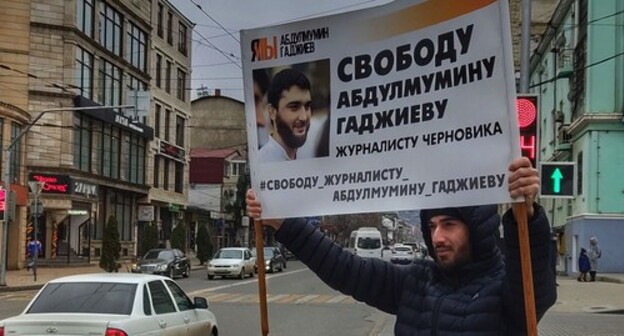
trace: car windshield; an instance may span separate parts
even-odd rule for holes
[[[131,315],[137,284],[86,282],[84,283],[53,283],[46,286],[28,310],[27,314],[46,313],[81,313]]]
[[[398,252],[408,252],[412,251],[411,247],[395,247],[394,250]]]
[[[217,259],[242,259],[242,251],[240,250],[220,250],[215,254],[214,258]]]
[[[173,251],[167,250],[162,250],[160,251],[150,251],[146,254],[144,259],[156,259],[171,260],[175,259]]]
[[[363,237],[358,240],[357,246],[358,248],[367,249],[371,249],[380,248],[381,246],[381,242],[379,238]]]

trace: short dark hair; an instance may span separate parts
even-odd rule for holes
[[[304,90],[311,90],[310,82],[304,73],[295,69],[289,68],[281,71],[275,75],[271,81],[267,95],[267,99],[269,104],[276,108],[278,108],[282,92],[289,89],[293,86],[296,86]]]
[[[262,95],[264,95],[267,91],[270,84],[270,80],[269,75],[266,69],[255,69],[257,70],[253,70],[253,74],[252,75],[254,83],[257,84],[260,90]]]

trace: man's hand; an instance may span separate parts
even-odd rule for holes
[[[533,203],[540,188],[540,180],[538,170],[532,167],[530,160],[525,157],[520,157],[512,161],[509,167],[510,174],[508,180],[510,196],[514,199],[521,196],[524,196],[527,206],[528,218],[533,217]]]
[[[249,216],[255,220],[260,220],[262,212],[262,208],[260,202],[256,197],[251,187],[246,194],[246,208],[248,216]],[[262,220],[263,225],[267,225],[272,227],[277,230],[281,227],[283,220],[281,219],[273,219],[269,220]]]

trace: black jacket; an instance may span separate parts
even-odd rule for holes
[[[495,206],[461,208],[462,216],[469,227],[473,261],[455,274],[443,274],[434,261],[421,260],[408,267],[394,265],[379,259],[369,259],[356,256],[336,244],[303,219],[287,219],[276,235],[277,239],[296,255],[329,286],[383,311],[397,316],[395,330],[395,335],[526,335],[526,325],[518,240],[516,224],[510,210],[503,218],[506,246],[505,263],[496,243],[500,219]],[[538,320],[556,300],[555,276],[550,265],[550,228],[543,209],[535,204],[535,214],[529,222],[529,230],[534,287]],[[423,232],[427,237],[428,227],[423,224]],[[430,251],[433,251],[430,239],[426,239]]]

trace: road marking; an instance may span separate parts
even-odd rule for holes
[[[305,303],[314,299],[318,297],[320,295],[307,295],[295,301],[295,304],[298,304]]]
[[[254,278],[249,280],[240,281],[231,284],[214,287],[198,290],[188,293],[188,296],[192,297],[195,296],[202,296],[204,293],[217,291],[234,287],[239,286],[246,285],[252,283],[258,282],[258,279]],[[267,281],[273,278],[290,275],[293,274],[305,271],[311,271],[305,267],[304,269],[295,270],[278,274],[272,274],[266,277]]]
[[[281,294],[277,295],[274,295],[270,296],[267,300],[267,302],[273,302],[277,300],[281,299],[288,296],[287,294]]]

